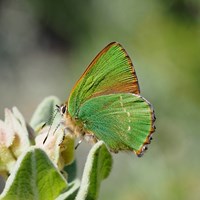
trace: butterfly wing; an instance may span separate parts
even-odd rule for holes
[[[71,117],[75,117],[76,113],[81,105],[87,100],[94,97],[107,94],[118,93],[130,93],[139,94],[139,89],[138,80],[130,58],[124,49],[119,43],[113,42],[104,48],[95,58],[88,67],[76,84],[73,89],[68,100],[68,111]]]
[[[120,150],[130,150],[135,152],[138,156],[142,154],[145,149],[146,144],[150,143],[151,134],[154,132],[154,113],[152,108],[150,104],[143,98],[141,96],[128,93],[121,93],[119,94],[114,94],[99,96],[91,99],[85,102],[81,107],[78,114],[78,119],[83,123],[86,133],[90,133],[95,135],[97,139],[102,140],[107,144],[110,149],[116,152]]]

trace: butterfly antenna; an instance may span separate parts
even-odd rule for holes
[[[59,105],[56,105],[56,107],[50,115],[48,119],[42,126],[41,128],[44,128],[47,124],[52,124],[52,123],[50,123],[51,121],[52,120],[53,123],[54,118],[56,117],[54,115],[56,115],[57,113],[55,114],[55,112],[58,112],[60,107]],[[53,119],[53,120],[52,119]]]
[[[52,119],[52,123],[51,121],[50,126],[49,128],[46,136],[43,142],[43,145],[45,143],[49,135],[50,131],[52,127],[53,122],[56,116],[59,111],[59,107],[60,108],[57,104],[56,107],[56,108],[49,118],[49,119],[42,127],[42,128],[49,122],[50,122],[51,118]],[[54,132],[55,134],[55,132],[58,128],[60,125],[59,123]]]
[[[56,127],[53,133],[53,136],[55,134],[58,129],[60,125],[60,122]]]

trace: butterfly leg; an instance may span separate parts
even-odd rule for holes
[[[82,137],[81,138],[75,147],[75,149],[77,149],[79,145],[84,141],[82,140],[86,140],[86,141],[93,144],[97,142],[98,141],[96,137],[92,134],[90,134],[82,133],[81,135]]]
[[[75,147],[76,150],[81,143],[82,143],[83,139],[83,138],[80,140],[79,141]]]
[[[73,135],[73,131],[69,128],[68,129],[67,127],[63,129],[63,137],[60,143],[59,142],[59,146],[61,146],[63,142],[64,141],[67,134]]]
[[[76,130],[75,128],[75,135],[80,138],[80,139],[75,147],[75,149],[77,149],[79,145],[83,142],[85,134],[85,132],[83,130],[79,129]]]
[[[97,142],[98,140],[95,135],[90,133],[86,133],[84,136],[84,139],[88,142],[92,144],[98,143]]]

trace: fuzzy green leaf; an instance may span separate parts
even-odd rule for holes
[[[97,199],[99,191],[100,184],[102,180],[106,178],[109,174],[111,170],[112,164],[112,157],[110,153],[105,145],[103,141],[99,141],[99,142],[95,144],[89,153],[84,170],[81,184],[80,189],[76,197],[76,200],[93,200]]]
[[[67,188],[67,183],[66,181],[46,155],[45,152],[38,148],[32,147],[25,153],[19,158],[12,172],[7,181],[3,192],[0,197],[1,200],[45,200],[43,199],[53,200],[58,197],[61,192]]]
[[[78,179],[74,179],[76,180],[72,182],[68,185],[67,191],[62,194],[57,198],[55,199],[58,200],[74,200],[77,194],[78,190],[80,186],[80,181]]]
[[[68,174],[68,175],[67,179],[69,183],[74,181],[76,179],[77,175],[77,163],[75,159],[70,165],[66,165],[63,170],[64,170],[64,172]]]
[[[50,118],[52,118],[52,116],[56,108],[56,105],[60,105],[61,104],[59,99],[58,98],[54,96],[50,96],[50,97],[45,98],[38,106],[32,117],[30,124],[36,131],[39,128],[45,123],[48,125],[50,125],[52,123]],[[59,119],[59,115],[57,115],[57,119],[56,117],[54,121],[60,120]]]

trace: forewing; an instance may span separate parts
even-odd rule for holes
[[[86,132],[93,134],[98,138],[96,139],[102,140],[108,145],[110,149],[116,152],[120,150],[133,150],[137,155],[141,155],[146,146],[146,144],[150,143],[151,134],[154,132],[154,113],[152,108],[150,104],[145,99],[140,96],[128,93],[127,94],[121,93],[117,94],[105,95],[93,98],[85,102],[81,107],[78,114],[78,119],[84,124],[84,128]]]
[[[104,48],[95,58],[88,67],[76,84],[73,89],[68,100],[68,111],[72,118],[76,115],[76,112],[82,104],[90,98],[98,96],[107,94],[122,93],[130,93],[139,94],[139,89],[138,80],[130,58],[124,49],[119,43],[113,42]]]

